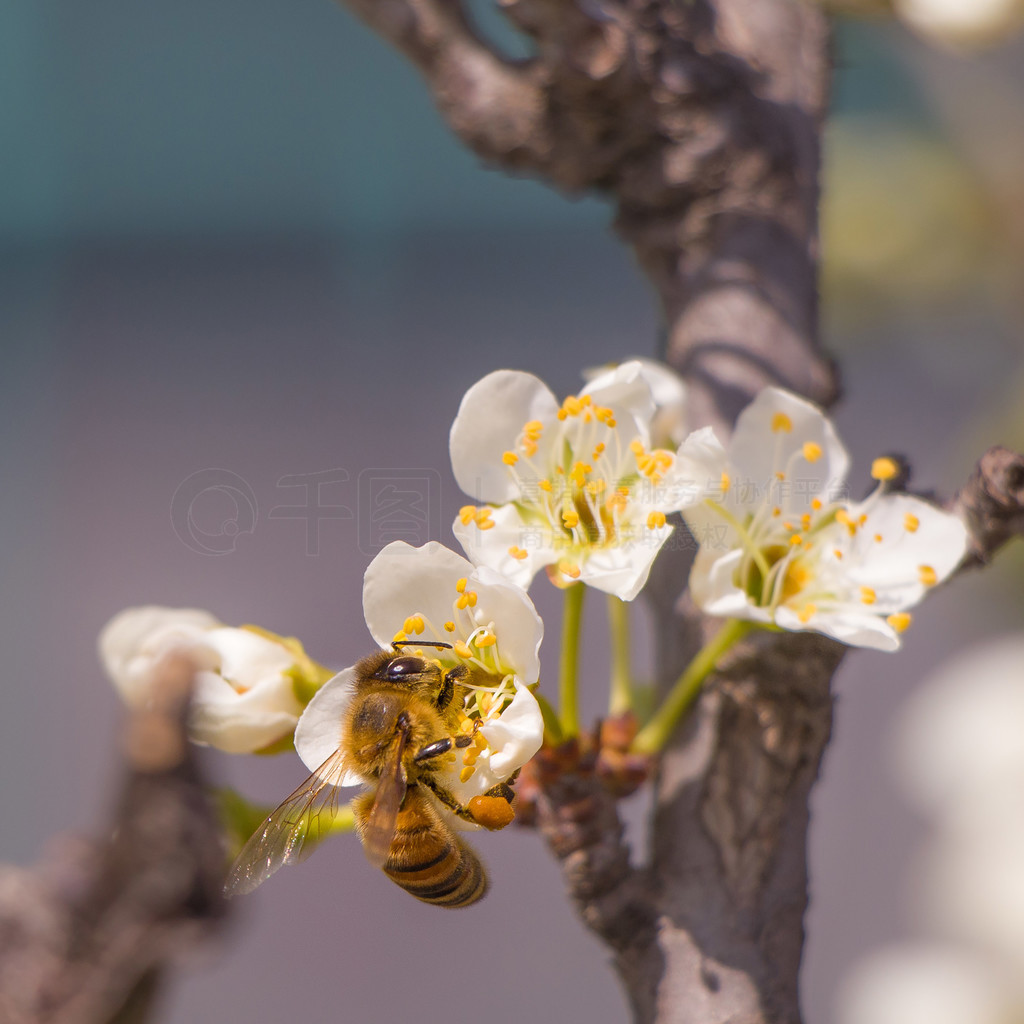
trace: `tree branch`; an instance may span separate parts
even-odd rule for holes
[[[103,1024],[143,1020],[159,988],[162,975],[178,956],[215,931],[226,913],[221,891],[225,865],[220,826],[210,806],[184,727],[194,668],[180,659],[165,661],[152,708],[133,711],[126,728],[124,748],[126,776],[107,843],[64,838],[45,862],[30,871],[5,866],[0,872],[0,1019],[7,1024]]]

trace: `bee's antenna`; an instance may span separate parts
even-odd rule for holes
[[[448,643],[439,641],[403,640],[405,641],[392,641],[392,646],[395,650],[399,650],[405,646],[424,646],[445,649],[452,649],[452,645]]]

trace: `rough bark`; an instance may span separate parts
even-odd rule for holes
[[[184,727],[193,671],[191,664],[175,661],[165,663],[153,707],[131,714],[124,736],[124,781],[106,842],[65,837],[57,841],[46,860],[32,870],[0,868],[0,1021],[9,1024],[123,1024],[147,1019],[146,1012],[158,995],[163,977],[175,960],[219,927],[226,906],[221,893],[225,858],[217,816],[212,812]]]
[[[616,232],[632,249],[656,290],[665,322],[665,356],[690,382],[694,423],[711,424],[724,437],[740,409],[764,384],[781,384],[827,405],[837,396],[837,377],[818,340],[817,217],[821,130],[830,79],[827,25],[820,7],[800,0],[497,0],[511,22],[533,41],[533,57],[510,61],[474,31],[462,0],[340,0],[416,64],[453,131],[483,159],[512,173],[536,175],[566,193],[594,190],[614,203]],[[696,708],[657,767],[651,865],[631,867],[614,801],[584,744],[527,773],[530,813],[564,867],[568,888],[587,924],[609,945],[638,1021],[689,1024],[798,1024],[797,975],[802,948],[809,796],[832,725],[830,681],[844,650],[826,638],[766,635],[744,644],[708,685]],[[972,530],[977,559],[1020,526],[1022,470],[989,454],[957,503]],[[656,617],[662,679],[674,679],[696,649],[705,627],[692,608],[675,603],[688,562],[686,551],[661,559],[649,590]]]

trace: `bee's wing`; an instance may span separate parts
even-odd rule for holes
[[[224,886],[224,894],[229,897],[253,891],[283,865],[296,863],[308,856],[327,833],[338,810],[339,791],[338,783],[345,773],[346,765],[342,751],[337,751],[269,815],[246,843],[230,870]]]
[[[365,854],[370,863],[377,867],[382,867],[388,858],[395,832],[398,812],[405,795],[407,786],[403,763],[403,756],[408,736],[408,729],[401,728],[388,754],[388,760],[379,778],[372,807],[367,817],[362,833]]]

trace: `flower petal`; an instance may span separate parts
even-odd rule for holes
[[[907,608],[919,602],[934,584],[946,578],[962,560],[967,548],[967,530],[960,519],[920,499],[908,495],[894,494],[871,499],[849,510],[856,522],[862,513],[866,515],[865,521],[848,543],[847,573],[852,583],[872,587],[878,597],[873,608],[880,614]],[[921,577],[926,570],[931,570],[934,576]],[[913,530],[906,529],[908,521],[915,525]]]
[[[784,506],[787,512],[803,513],[816,495],[824,500],[841,497],[849,465],[849,458],[830,421],[817,406],[783,389],[771,387],[763,389],[739,416],[729,446],[729,459],[736,477],[734,484],[764,489],[773,474],[778,471],[785,472],[790,485],[786,490],[787,500]],[[818,453],[812,462],[803,453],[809,444]]]
[[[638,435],[646,445],[651,440],[649,427],[655,411],[655,402],[641,363],[637,359],[621,364],[592,380],[580,393],[591,397],[596,404],[612,408],[618,421],[628,416],[635,422]],[[627,442],[633,438],[631,432]]]
[[[489,374],[472,386],[464,395],[450,433],[449,446],[453,472],[461,489],[479,501],[501,503],[518,498],[518,488],[502,458],[504,452],[512,450],[527,421],[537,420],[546,427],[557,422],[558,402],[548,387],[534,375],[518,371],[500,370]],[[552,432],[547,428],[538,441],[540,462],[544,462],[543,451]]]
[[[477,593],[477,603],[472,610],[472,616],[477,625],[485,626],[493,622],[497,640],[501,665],[514,673],[518,681],[528,685],[537,681],[540,673],[539,651],[544,631],[543,623],[526,591],[501,574],[482,565],[471,574],[469,586]]]
[[[315,773],[340,748],[342,727],[355,690],[355,671],[353,666],[340,672],[321,687],[304,710],[295,729],[295,746],[298,754],[310,771]],[[347,769],[338,782],[338,786],[352,786],[362,784],[366,781],[359,773]]]
[[[581,562],[579,581],[614,596],[624,601],[632,601],[646,584],[654,560],[665,542],[675,529],[667,525],[654,529],[640,528],[644,534],[640,539],[610,547],[592,549]]]
[[[891,652],[897,650],[901,644],[899,633],[880,616],[853,604],[830,609],[817,610],[806,621],[802,621],[797,610],[783,605],[776,610],[775,623],[785,630],[819,632],[849,645]]]
[[[457,596],[456,583],[460,578],[469,577],[474,567],[469,561],[437,542],[430,542],[418,548],[401,541],[395,541],[383,548],[371,562],[364,575],[363,607],[366,623],[375,641],[383,648],[389,648],[396,634],[402,630],[406,618],[417,613],[430,620],[436,630],[442,630],[444,622],[451,618],[453,602]],[[427,635],[423,639],[445,640],[445,634]]]
[[[523,517],[518,506],[508,503],[492,509],[491,518],[495,526],[483,531],[473,522],[464,525],[459,517],[453,525],[453,533],[473,563],[487,566],[499,572],[522,588],[527,589],[537,572],[558,559],[558,554],[551,544],[551,532],[548,526]],[[525,553],[525,557],[513,558],[510,549],[515,549],[517,553]]]

